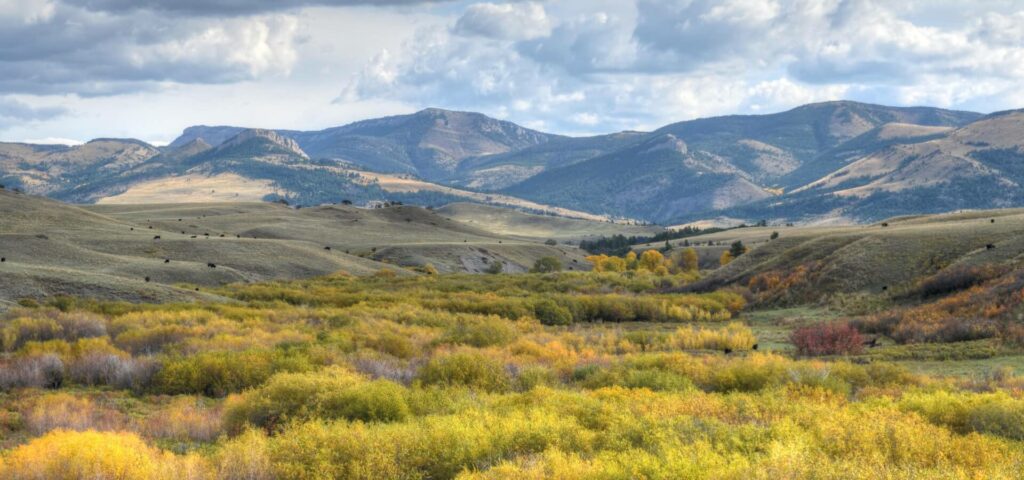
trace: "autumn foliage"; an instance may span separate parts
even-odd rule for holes
[[[825,323],[799,328],[791,334],[790,339],[800,355],[810,356],[829,355],[845,355],[861,353],[863,346],[863,338],[857,330],[847,323],[837,322],[833,323]]]

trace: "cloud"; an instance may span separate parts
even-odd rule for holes
[[[235,15],[247,15],[288,10],[304,7],[327,6],[408,6],[442,2],[451,0],[66,0],[66,3],[94,11],[120,13],[136,10],[147,10],[188,15],[212,16]]]
[[[298,21],[289,15],[267,15],[221,19],[171,19],[150,12],[137,12],[130,15],[113,15],[88,11],[53,2],[18,0],[17,8],[0,10],[0,93],[108,95],[158,88],[161,82],[196,83],[223,83],[254,79],[266,75],[287,74],[297,59],[295,49]]]
[[[84,144],[85,142],[78,140],[59,137],[45,137],[43,138],[36,138],[19,140],[19,143],[47,145],[60,145],[75,146]]]
[[[471,5],[455,24],[454,31],[459,34],[513,40],[524,40],[549,35],[551,27],[550,22],[542,5],[530,2],[521,4],[500,4],[486,3]]]
[[[1022,97],[1012,92],[1024,77],[1024,9],[990,8],[970,22],[956,22],[954,9],[935,15],[929,2],[892,3],[868,0],[641,0],[614,2],[568,0],[540,5],[483,3],[469,6],[449,27],[423,31],[401,47],[377,58],[344,88],[348,99],[387,98],[424,106],[435,105],[484,110],[518,121],[535,120],[559,131],[653,127],[663,122],[724,113],[778,111],[809,102],[846,98],[895,104],[931,103],[944,106],[983,106],[1002,99],[1009,101]],[[949,1],[977,9],[977,3]]]
[[[89,114],[125,123],[104,125],[124,135],[161,138],[174,134],[156,123],[242,119],[247,123],[272,126],[285,121],[330,123],[352,120],[351,111],[367,117],[430,106],[475,110],[568,134],[651,128],[694,117],[734,113],[767,113],[809,102],[842,98],[889,104],[927,104],[984,111],[1019,107],[1024,98],[1024,6],[1020,2],[959,0],[888,2],[881,0],[561,0],[557,1],[267,0],[0,0],[0,98],[16,98],[28,105],[65,105],[77,113],[44,119],[23,115],[5,128],[11,138],[58,136],[82,137],[103,128],[85,124]],[[161,105],[160,122],[146,119],[155,103]],[[47,131],[28,130],[20,125],[46,125]],[[133,114],[137,99],[147,99]]]
[[[0,128],[20,123],[27,123],[53,119],[69,113],[65,107],[53,106],[36,107],[14,98],[0,97]]]

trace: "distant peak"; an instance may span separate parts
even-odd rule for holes
[[[86,145],[90,144],[99,143],[121,143],[132,144],[152,149],[155,149],[155,147],[146,142],[137,139],[129,138],[97,138],[86,142]]]
[[[270,142],[296,155],[305,159],[309,159],[308,155],[303,151],[295,140],[291,138],[283,136],[276,132],[271,130],[255,128],[251,128],[242,131],[236,135],[230,138],[217,148],[223,149],[230,148],[251,140],[258,139],[262,139]]]
[[[203,152],[212,148],[212,146],[202,138],[200,137],[192,140],[185,144],[173,149],[173,153],[180,155],[192,155]]]
[[[451,110],[444,109],[435,107],[428,107],[416,112],[416,114],[437,115],[451,114],[462,113],[470,113]]]

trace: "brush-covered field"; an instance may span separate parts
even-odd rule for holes
[[[849,308],[838,306],[780,310],[771,306],[776,282],[703,293],[676,293],[693,275],[637,270],[622,272],[573,272],[538,274],[397,276],[386,270],[364,278],[341,274],[311,279],[223,286],[192,303],[143,304],[57,297],[23,302],[0,318],[0,478],[147,479],[560,479],[1020,478],[1024,463],[1024,380],[1005,367],[950,376],[910,368],[907,359],[941,361],[941,350],[1018,349],[1012,320],[1001,321],[1021,300],[1001,301],[1004,289],[1018,288],[1007,271],[975,272],[970,283],[932,278],[905,292],[904,300],[879,298],[884,305],[837,323]],[[954,316],[932,313],[936,301],[963,305],[964,296],[1002,308],[970,339],[956,336]],[[876,349],[848,342],[849,334],[882,339]]]

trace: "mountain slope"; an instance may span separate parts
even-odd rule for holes
[[[654,133],[670,133],[688,143],[692,149],[706,151],[726,158],[735,166],[749,173],[753,178],[765,183],[777,182],[801,167],[815,162],[816,158],[826,151],[882,125],[895,122],[927,126],[961,126],[979,118],[980,114],[925,107],[891,107],[847,101],[837,101],[805,105],[782,113],[763,115],[741,115],[718,117],[682,122],[663,127]],[[790,176],[782,187],[806,184],[807,178]]]
[[[660,134],[652,137],[642,143],[602,156],[565,167],[544,172],[506,190],[510,194],[546,203],[554,203],[593,212],[662,222],[692,213],[715,209],[722,209],[770,197],[770,193],[753,183],[747,174],[720,157],[701,151],[691,151],[686,143],[671,134]]]
[[[134,139],[97,139],[78,146],[32,145],[12,143],[0,143],[0,178],[4,184],[16,185],[37,193],[57,195],[62,190],[86,182],[112,175],[135,167],[161,153],[155,147]]]
[[[296,132],[290,133],[308,153],[316,158],[340,160],[374,171],[412,173],[429,180],[443,178],[455,170],[463,159],[476,156],[498,154],[541,144],[558,137],[524,128],[512,123],[494,119],[478,113],[448,111],[439,109],[427,109],[416,113],[357,122],[346,126],[315,132]]]
[[[525,208],[558,211],[555,207],[573,210],[575,216],[610,215],[673,223],[719,217],[746,220],[770,218],[782,221],[857,221],[898,213],[1021,204],[1017,160],[1023,141],[1005,118],[925,107],[902,108],[840,101],[812,104],[770,115],[735,115],[673,123],[650,133],[632,132],[574,138],[542,133],[475,113],[430,109],[312,132],[201,126],[189,127],[169,147],[158,149],[136,140],[99,139],[77,147],[0,144],[0,183],[72,202],[167,200],[188,201],[287,199],[306,205],[388,199],[431,206],[466,199],[482,202],[527,205],[520,199],[469,191],[497,192],[538,202]],[[1005,130],[998,142],[983,137]]]
[[[310,132],[281,130],[276,132],[295,141],[311,158],[338,161],[369,170],[387,173],[412,173],[429,180],[445,177],[455,171],[461,161],[466,158],[505,153],[544,143],[559,136],[539,132],[477,113],[452,111],[430,108],[415,113],[361,121],[339,127]],[[199,138],[215,146],[242,132],[242,128],[222,126],[215,127],[197,126],[188,128],[169,146],[177,147]]]
[[[520,182],[543,171],[570,165],[621,149],[644,139],[648,134],[640,132],[622,132],[613,134],[589,137],[560,137],[541,144],[505,153],[474,157],[463,160],[447,182],[476,189],[491,190],[499,190]]]
[[[1024,140],[1024,110],[995,113],[965,126],[916,143],[894,144],[858,157],[845,166],[797,189],[776,201],[745,206],[733,212],[745,218],[822,218],[844,216],[857,221],[871,221],[898,215],[941,212],[964,209],[999,208],[1024,205]]]

